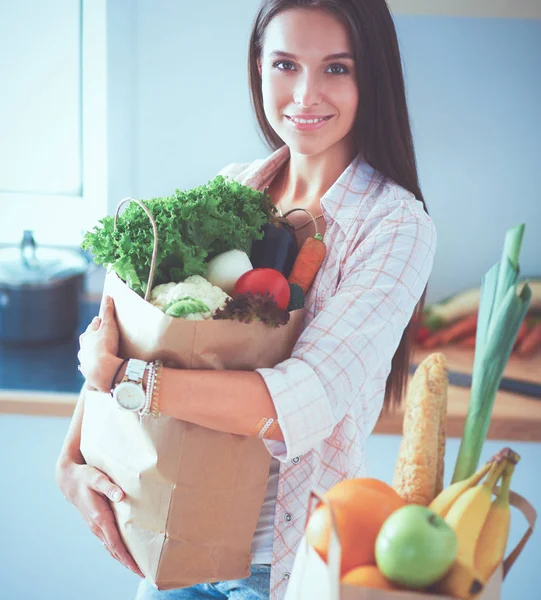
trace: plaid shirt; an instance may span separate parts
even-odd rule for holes
[[[303,329],[290,358],[272,368],[257,369],[266,384],[275,405],[285,442],[265,441],[270,453],[281,462],[276,505],[270,600],[279,600],[283,598],[306,521],[310,490],[325,491],[343,479],[368,476],[364,442],[376,423],[383,405],[385,386],[391,367],[391,361],[431,273],[437,240],[434,223],[413,195],[375,170],[357,156],[320,201],[326,224],[325,240],[327,255],[306,298],[306,311]],[[260,191],[268,185],[289,156],[289,147],[283,146],[268,157],[246,165],[233,163],[219,172]]]

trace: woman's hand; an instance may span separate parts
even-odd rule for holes
[[[116,485],[101,471],[85,464],[79,464],[74,461],[64,460],[57,465],[56,476],[58,485],[65,498],[77,508],[90,529],[101,541],[112,557],[139,576],[144,577],[134,560],[121,539],[109,501],[118,502],[124,498],[124,492]]]
[[[113,375],[121,360],[117,359],[119,346],[119,330],[115,319],[113,298],[107,296],[104,301],[102,317],[94,317],[83,334],[79,336],[80,349],[77,355],[80,363],[79,369],[86,380],[86,386],[101,391],[107,392]]]

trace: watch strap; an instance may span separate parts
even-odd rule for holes
[[[127,368],[125,372],[124,381],[132,381],[136,383],[141,383],[143,379],[146,367],[147,367],[147,362],[139,359],[134,359],[132,358],[128,360]]]

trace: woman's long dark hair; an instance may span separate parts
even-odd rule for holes
[[[362,101],[359,105],[355,126],[355,137],[358,151],[372,167],[410,192],[423,203],[424,209],[428,211],[420,188],[407,104],[400,51],[393,20],[385,0],[263,0],[253,25],[249,46],[249,79],[252,102],[260,129],[271,149],[275,150],[285,144],[268,123],[263,106],[262,83],[257,63],[261,56],[266,27],[275,16],[285,10],[296,8],[324,9],[339,19],[348,29],[355,59],[357,83]],[[384,409],[398,407],[406,390],[417,324],[420,322],[426,295],[426,287],[409,323],[405,329],[392,361],[391,372],[386,383]]]

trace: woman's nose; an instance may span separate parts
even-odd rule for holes
[[[316,76],[308,74],[304,74],[297,80],[294,91],[294,100],[296,104],[305,107],[309,107],[320,103],[322,94],[320,83],[318,81]]]

